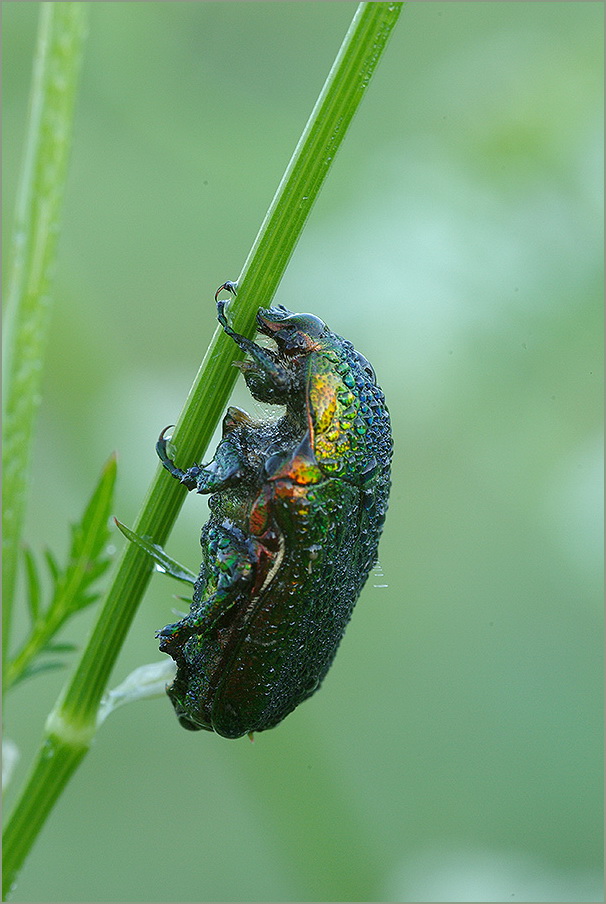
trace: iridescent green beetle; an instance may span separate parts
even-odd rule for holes
[[[201,533],[203,556],[189,615],[159,632],[161,651],[171,654],[177,665],[177,676],[167,691],[182,726],[192,730],[207,729],[230,739],[272,728],[319,688],[330,666],[362,588],[375,562],[388,501],[392,444],[389,415],[372,367],[350,342],[331,332],[319,318],[310,314],[294,314],[281,306],[258,310],[257,330],[275,341],[275,350],[261,346],[235,332],[226,319],[226,301],[217,301],[219,324],[250,359],[239,364],[254,399],[285,406],[285,413],[276,420],[255,420],[238,408],[229,408],[223,422],[223,437],[210,464],[180,470],[168,456],[163,431],[156,448],[164,467],[189,489],[208,495],[211,514]]]

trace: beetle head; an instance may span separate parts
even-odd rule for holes
[[[276,341],[279,351],[288,356],[299,356],[308,354],[321,348],[323,339],[329,334],[329,330],[321,319],[311,314],[297,314],[292,312],[280,305],[266,309],[260,308],[257,315],[257,326],[260,332]]]

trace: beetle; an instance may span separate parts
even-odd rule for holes
[[[222,423],[222,438],[211,463],[181,470],[168,455],[166,429],[155,446],[164,468],[190,490],[209,495],[210,516],[201,533],[203,555],[189,614],[158,632],[160,650],[171,655],[177,666],[176,677],[167,690],[181,725],[190,730],[205,729],[231,739],[273,728],[319,688],[333,660],[362,588],[375,562],[388,502],[392,441],[389,415],[372,366],[349,342],[331,331],[315,314],[296,314],[281,306],[258,309],[256,329],[276,346],[264,347],[234,331],[227,318],[227,302],[216,298],[222,287],[235,293],[235,284],[225,283],[215,294],[219,324],[248,357],[237,363],[255,400],[285,407],[278,418],[255,419],[239,408],[229,407]]]

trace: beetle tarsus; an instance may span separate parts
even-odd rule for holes
[[[167,454],[167,447],[169,440],[164,437],[167,432],[175,426],[171,424],[162,431],[156,444],[156,451],[161,461],[164,468],[190,490],[194,489],[197,484],[195,479],[189,474],[176,466]]]
[[[215,298],[215,302],[218,302],[218,296],[221,291],[224,290],[228,291],[234,295],[237,295],[237,282],[231,281],[228,280],[224,283],[216,290],[214,298]]]

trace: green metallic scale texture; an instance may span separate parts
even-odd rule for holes
[[[375,563],[388,500],[392,443],[389,416],[371,364],[348,341],[331,332],[319,318],[310,314],[295,314],[280,306],[258,310],[258,330],[275,341],[275,350],[258,345],[233,331],[225,316],[226,302],[218,301],[218,319],[223,328],[249,358],[239,364],[252,395],[260,401],[285,406],[285,414],[274,420],[255,420],[238,408],[229,408],[223,422],[223,436],[211,463],[181,471],[168,456],[163,432],[156,448],[165,468],[190,490],[209,495],[210,516],[201,533],[203,556],[189,615],[159,632],[161,650],[170,654],[177,664],[177,676],[167,691],[181,724],[190,730],[207,729],[230,739],[272,728],[319,688],[331,664],[364,583]]]

